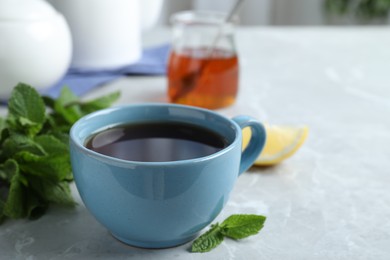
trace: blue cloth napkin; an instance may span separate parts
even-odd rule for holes
[[[77,69],[70,69],[64,77],[56,84],[42,91],[42,94],[54,97],[58,97],[63,86],[68,86],[76,95],[80,96],[95,88],[121,77],[131,75],[165,75],[166,71],[167,61],[170,48],[170,45],[165,44],[160,46],[148,48],[143,50],[140,60],[136,63],[111,70],[99,70]]]

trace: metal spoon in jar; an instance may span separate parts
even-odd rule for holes
[[[196,87],[198,80],[207,66],[207,64],[210,59],[206,59],[213,54],[222,35],[224,26],[228,23],[231,22],[235,14],[238,10],[241,5],[245,0],[237,0],[234,5],[231,9],[226,17],[221,23],[215,38],[212,44],[208,49],[205,56],[206,60],[197,71],[189,73],[181,79],[181,85],[183,86],[180,91],[177,92],[175,96],[171,97],[171,98],[174,103],[178,99],[186,95],[192,91]]]

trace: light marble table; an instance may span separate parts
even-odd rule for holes
[[[36,221],[8,221],[0,227],[0,259],[197,259],[390,259],[390,40],[390,28],[240,28],[237,34],[237,43],[241,60],[241,80],[239,97],[236,104],[219,112],[228,116],[247,114],[273,124],[306,124],[311,128],[308,140],[296,155],[277,166],[269,168],[254,167],[239,178],[228,203],[216,221],[220,221],[233,213],[249,213],[262,214],[268,217],[264,228],[260,234],[238,242],[226,239],[217,249],[205,254],[194,254],[187,251],[191,244],[168,249],[149,250],[130,247],[118,242],[86,211],[74,186],[73,193],[80,205],[74,210],[51,208],[47,215]],[[131,77],[118,80],[89,94],[86,99],[119,89],[123,92],[119,103],[166,102],[166,79],[162,77]],[[168,30],[157,30],[145,36],[145,42],[151,44],[167,41],[169,36]]]

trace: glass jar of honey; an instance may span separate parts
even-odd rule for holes
[[[203,12],[185,11],[172,15],[171,20],[173,27],[173,44],[169,59],[167,71],[168,75],[168,95],[170,102],[195,106],[211,109],[216,109],[228,106],[234,103],[238,92],[239,74],[239,68],[234,36],[234,22],[225,22],[226,16],[223,14],[211,12]]]

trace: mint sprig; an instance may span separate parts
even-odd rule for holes
[[[191,252],[199,252],[201,253],[210,251],[223,242],[225,236],[237,240],[245,238],[249,236],[257,234],[263,227],[266,217],[260,215],[246,214],[236,214],[229,217],[220,224],[219,223],[213,224],[209,230],[194,241],[191,248]]]
[[[91,101],[83,102],[66,87],[62,89],[60,96],[56,99],[41,96],[33,87],[25,84],[19,84],[14,88],[8,103],[8,116],[0,118],[0,223],[7,218],[17,219],[22,218],[28,218],[33,219],[42,216],[51,203],[66,206],[74,206],[75,203],[71,195],[69,184],[73,179],[71,169],[68,143],[69,139],[69,131],[72,125],[81,117],[96,110],[106,108],[118,99],[119,91]]]

